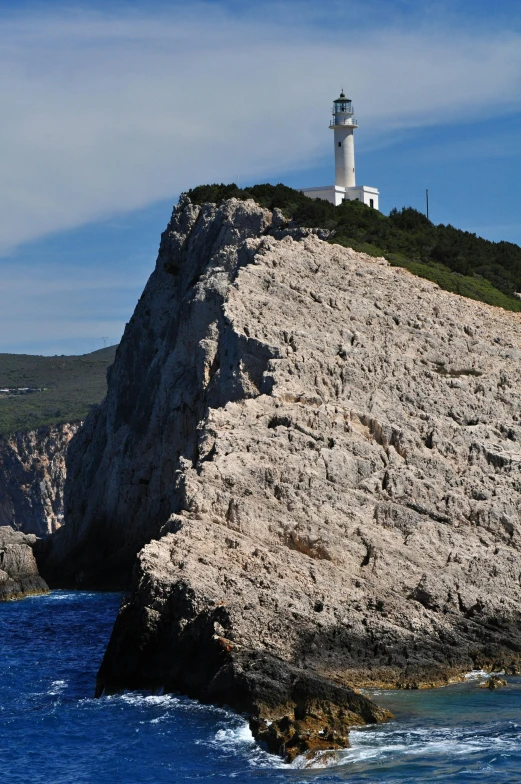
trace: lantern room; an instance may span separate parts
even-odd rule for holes
[[[340,97],[334,100],[332,113],[333,115],[333,119],[330,124],[330,128],[338,125],[352,125],[356,127],[358,126],[354,117],[354,108],[351,99],[345,97],[343,90],[339,96]]]

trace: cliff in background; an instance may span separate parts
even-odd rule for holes
[[[80,424],[65,424],[43,427],[36,431],[19,432],[11,436],[0,438],[0,526],[9,526],[14,529],[43,538],[58,529],[63,522],[63,491],[65,479],[65,456],[70,441]]]
[[[113,361],[117,346],[111,346],[84,355],[76,356],[45,356],[18,354],[0,354],[0,526],[6,526],[42,537],[54,532],[63,522],[63,496],[65,477],[65,456],[70,441],[91,409],[99,404],[105,395],[107,369]]]
[[[39,557],[51,582],[99,586],[126,584],[137,552],[146,543],[135,566],[130,597],[123,603],[99,676],[98,691],[161,686],[249,712],[254,732],[274,749],[299,750],[343,743],[351,723],[383,717],[377,710],[356,702],[351,686],[364,684],[413,685],[441,683],[477,667],[517,671],[521,660],[521,529],[519,511],[521,332],[519,316],[441,291],[436,285],[373,258],[322,241],[314,232],[284,227],[283,217],[247,201],[196,206],[182,199],[162,239],[157,265],[128,325],[110,375],[107,399],[88,419],[69,450],[65,506],[66,522]]]

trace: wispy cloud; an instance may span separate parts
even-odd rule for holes
[[[2,285],[0,291],[0,352],[61,353],[68,351],[79,352],[92,350],[103,346],[102,336],[108,336],[110,344],[118,342],[129,315],[143,288],[144,276],[135,272],[125,277],[120,269],[115,273],[108,267],[90,270],[61,265],[42,265],[32,264],[29,268],[4,261],[2,265]]]
[[[321,158],[328,143],[327,130],[329,102],[343,82],[354,98],[366,144],[381,145],[406,128],[474,120],[485,122],[520,109],[521,34],[496,29],[492,32],[445,29],[441,20],[408,31],[399,19],[387,29],[363,26],[358,5],[358,27],[335,29],[314,22],[307,3],[282,4],[280,15],[235,14],[216,4],[191,4],[189,10],[122,11],[112,14],[81,9],[5,16],[0,32],[0,98],[2,106],[0,173],[3,186],[0,197],[0,253],[37,237],[145,205],[203,181],[267,178],[274,172],[308,167]]]

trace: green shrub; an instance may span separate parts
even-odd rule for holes
[[[218,202],[228,198],[253,199],[262,206],[269,209],[280,208],[287,219],[301,226],[323,228],[335,232],[330,241],[375,256],[385,256],[392,265],[405,267],[414,274],[431,280],[446,290],[513,311],[521,311],[521,302],[513,295],[521,289],[521,248],[513,243],[504,242],[494,243],[448,225],[434,225],[423,214],[412,208],[392,209],[388,217],[358,201],[346,201],[337,207],[324,200],[312,200],[300,192],[283,185],[257,185],[241,190],[234,184],[202,185],[187,192],[193,203]]]

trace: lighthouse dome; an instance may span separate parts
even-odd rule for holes
[[[343,90],[342,90],[340,94],[339,98],[335,99],[334,102],[334,103],[343,102],[347,102],[351,103],[351,99],[347,98]]]

